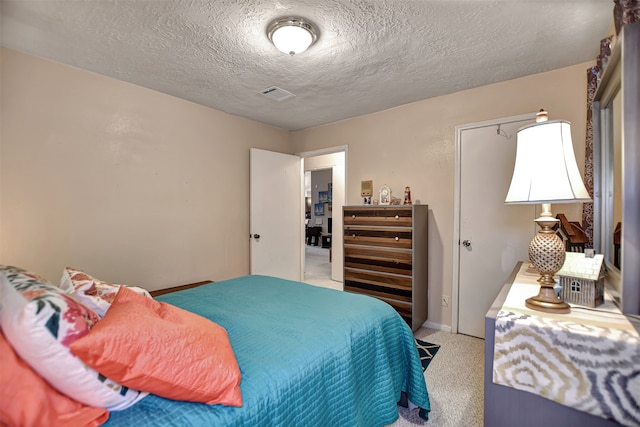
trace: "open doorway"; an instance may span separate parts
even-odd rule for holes
[[[346,147],[335,148],[311,153],[302,153],[305,179],[305,239],[303,247],[304,264],[303,281],[310,284],[341,290],[343,289],[342,230],[342,209],[345,200],[346,152]]]
[[[325,287],[337,288],[339,283],[331,280],[333,210],[332,198],[333,194],[332,187],[332,168],[305,171],[305,247],[304,282]]]

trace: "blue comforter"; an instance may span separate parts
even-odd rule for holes
[[[426,415],[431,407],[419,358],[412,333],[408,326],[392,307],[374,298],[327,289],[265,276],[246,276],[161,296],[157,299],[201,315],[221,325],[227,329],[242,375],[241,389],[243,397],[243,407],[229,407],[168,400],[151,394],[127,410],[111,413],[106,425],[113,426],[357,426],[383,426],[394,422],[398,416],[397,402],[403,392]]]

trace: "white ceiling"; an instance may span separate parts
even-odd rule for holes
[[[407,103],[588,61],[597,58],[600,40],[606,35],[612,21],[613,0],[199,0],[1,0],[1,41],[5,47],[85,69],[288,130],[298,130],[402,105]],[[278,52],[266,37],[266,27],[274,18],[299,15],[315,23],[321,33],[317,42],[307,51],[293,57]],[[273,85],[297,95],[280,103],[259,94]]]

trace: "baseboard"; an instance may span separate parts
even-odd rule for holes
[[[429,321],[425,321],[422,326],[426,328],[433,329],[445,332],[451,333],[452,331],[452,327],[447,325],[443,325],[435,323]]]

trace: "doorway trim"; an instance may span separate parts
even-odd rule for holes
[[[537,113],[528,113],[524,114],[459,125],[455,127],[455,150],[454,181],[454,229],[452,246],[453,250],[452,294],[451,303],[451,317],[452,333],[458,333],[459,324],[458,317],[459,313],[460,261],[460,217],[461,181],[461,154],[462,132],[468,130],[526,120],[535,119]]]
[[[343,167],[344,173],[343,179],[344,187],[342,190],[344,195],[343,206],[348,201],[347,190],[348,186],[347,183],[348,145],[342,145],[304,152],[295,153],[302,158],[302,164],[301,171],[303,181],[304,179],[304,174],[306,170],[305,159],[338,153],[344,153],[344,163]],[[333,215],[333,221],[334,235],[336,230],[341,231],[337,234],[341,237],[338,239],[332,239],[332,245],[335,240],[341,242],[342,231],[342,212],[339,212],[338,215]],[[302,256],[302,275],[304,280],[305,252],[304,243],[301,248]],[[339,251],[334,248],[333,253],[335,255],[334,259],[340,259],[340,264],[342,264],[342,251],[340,247]],[[301,195],[301,204],[304,205],[304,188],[302,188]],[[339,282],[344,282],[341,272],[336,271],[335,275],[343,279]],[[304,222],[301,226],[303,235],[304,235]],[[334,280],[333,268],[332,268],[331,280]]]

